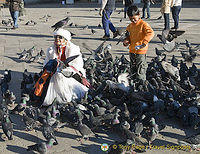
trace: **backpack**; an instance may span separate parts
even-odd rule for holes
[[[34,94],[37,96],[42,96],[43,92],[44,94],[44,88],[45,90],[47,86],[48,87],[49,82],[52,76],[56,71],[57,69],[58,63],[56,59],[51,59],[53,60],[49,60],[47,64],[44,66],[42,75],[41,76],[38,80],[34,86],[35,90],[34,89]]]

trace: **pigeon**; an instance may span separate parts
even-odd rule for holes
[[[130,118],[130,113],[126,104],[127,103],[123,103],[124,107],[124,111],[123,114],[125,118]]]
[[[41,57],[40,52],[38,53],[37,54],[34,58],[33,56],[33,62],[37,63],[41,58],[42,56]]]
[[[4,74],[4,78],[8,84],[11,80],[11,70],[9,70],[5,69]]]
[[[88,140],[90,136],[90,135],[94,134],[92,131],[87,125],[83,124],[81,120],[79,119],[78,129],[81,135],[82,135],[82,139],[80,139],[80,141],[85,138]],[[99,135],[95,134],[96,137]]]
[[[158,20],[162,19],[162,15],[158,17],[157,20]]]
[[[191,48],[191,44],[186,38],[185,43],[185,44],[188,49]]]
[[[71,36],[75,36],[77,34],[70,32]]]
[[[105,114],[106,108],[102,107],[100,107],[96,104],[94,104],[94,109],[97,116],[101,116]]]
[[[2,124],[2,128],[4,133],[7,137],[9,140],[13,140],[13,136],[12,138],[13,134],[13,124],[11,122],[9,115],[4,115],[3,117]]]
[[[182,51],[181,52],[182,58],[187,62],[191,62],[195,59],[197,55],[195,54],[191,55],[186,53]]]
[[[85,29],[88,29],[89,26],[87,25],[83,27],[83,31]]]
[[[69,22],[70,18],[68,17],[66,17],[66,18],[58,22],[52,26],[50,27],[53,28],[55,29],[53,31],[57,30],[65,25]]]
[[[92,111],[90,111],[90,115],[89,119],[91,123],[94,127],[101,126],[103,123],[103,117],[99,116],[95,117],[94,116]]]
[[[171,61],[172,66],[177,67],[178,65],[178,61],[174,55],[173,54]]]
[[[160,56],[161,55],[166,51],[163,50],[158,50],[156,47],[155,49],[156,55]]]
[[[23,94],[23,96],[21,100],[21,103],[16,106],[15,107],[12,111],[11,109],[11,113],[16,114],[20,113],[25,110],[27,104],[26,104],[28,100],[29,102],[30,98],[28,94]]]
[[[53,145],[57,145],[58,143],[56,138],[54,132],[53,128],[46,123],[45,124],[44,122],[43,127],[42,133],[46,140],[49,141],[50,139],[54,139],[54,141]]]
[[[97,32],[93,29],[91,29],[91,33],[94,34]]]
[[[45,55],[45,53],[43,49],[41,47],[40,54],[43,58]]]
[[[4,117],[4,115],[8,115],[9,113],[8,114],[8,109],[5,99],[2,99],[2,101],[0,105],[0,120],[2,121]]]
[[[122,42],[131,35],[130,34],[127,30],[119,39],[117,43],[115,44],[117,45],[121,42]]]
[[[20,54],[19,59],[26,60],[28,61],[31,60],[32,56],[33,52],[34,54],[35,46],[34,46],[28,50],[25,50]]]
[[[21,59],[27,52],[24,48],[23,53],[22,51],[19,55],[19,59]]]
[[[30,25],[32,23],[29,21],[24,24],[26,25]]]
[[[23,114],[23,121],[26,126],[26,130],[29,131],[31,131],[35,128],[39,127],[39,123],[38,125],[37,120],[36,122],[33,118],[29,117],[25,114]]]
[[[48,110],[47,115],[47,121],[48,125],[53,126],[57,121],[57,119],[53,117],[52,116],[50,112]]]
[[[28,146],[27,151],[35,151],[41,153],[39,154],[43,154],[47,153],[48,148],[49,150],[53,145],[54,141],[55,140],[51,138],[49,141],[45,142],[38,143],[33,145]]]
[[[74,26],[73,25],[73,22],[69,24],[70,27]]]
[[[179,145],[182,146],[187,146],[191,149],[195,150],[199,150],[200,146],[199,147],[200,143],[200,134],[198,133],[199,134],[195,134],[185,138],[185,139],[182,140],[178,140]]]
[[[140,137],[141,132],[142,134],[143,128],[143,124],[140,122],[136,122],[134,125],[134,129],[133,130],[136,135]]]
[[[38,23],[32,20],[30,22],[34,25],[35,25],[37,24]]]
[[[103,49],[104,51],[105,52],[110,51],[112,47],[112,46],[113,45],[109,44]]]

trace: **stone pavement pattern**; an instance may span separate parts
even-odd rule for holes
[[[45,50],[53,43],[52,30],[50,26],[67,16],[70,16],[71,20],[69,23],[73,22],[78,25],[79,28],[71,27],[66,27],[66,28],[77,35],[71,41],[78,45],[79,45],[83,53],[89,53],[82,46],[83,42],[89,45],[93,50],[102,42],[100,39],[104,34],[103,30],[96,25],[101,24],[101,19],[98,14],[98,12],[93,9],[100,7],[96,4],[86,5],[78,4],[65,7],[61,7],[57,4],[43,4],[41,5],[33,5],[26,8],[27,13],[25,17],[21,17],[22,21],[19,22],[19,29],[6,31],[4,26],[0,24],[0,73],[3,73],[4,69],[8,69],[12,70],[12,79],[10,85],[10,89],[17,97],[17,103],[20,99],[20,83],[22,79],[22,73],[26,68],[30,73],[41,71],[43,60],[38,63],[27,63],[20,60],[19,61],[17,53],[23,52],[23,49],[28,49],[35,45],[38,51],[41,49]],[[73,128],[66,127],[59,130],[56,134],[59,144],[51,149],[48,153],[71,153],[75,154],[80,153],[103,153],[100,149],[101,143],[109,143],[118,138],[110,133],[102,134],[103,138],[101,139],[97,139],[93,137],[82,145],[75,139],[80,136]],[[23,130],[23,124],[20,120],[21,117],[10,115],[14,122],[14,140],[5,142],[0,138],[0,153],[20,153],[27,154],[26,147],[44,139],[40,131],[36,132],[27,132]],[[200,10],[197,5],[185,4],[183,9],[181,10],[180,21],[180,28],[187,32],[176,41],[182,42],[186,39],[195,44],[200,44],[200,15],[199,17]],[[154,141],[153,145],[172,145],[177,144],[177,139],[182,139],[186,135],[197,133],[193,130],[185,129],[181,127],[177,120],[171,119],[166,119],[165,121],[168,125],[161,133],[158,138]],[[152,27],[154,30],[156,35],[161,32],[163,25],[163,19],[159,20],[155,19],[160,16],[159,7],[151,8],[152,20],[147,21]],[[122,19],[124,13],[118,14],[118,11],[124,7],[117,7],[117,11],[112,14],[112,21],[116,27],[125,27],[131,22],[127,19]],[[106,43],[112,43],[112,52],[113,56],[120,56],[124,53],[128,57],[128,50],[121,45],[116,46],[116,39],[112,39]],[[148,58],[148,62],[155,56],[155,52],[154,48],[162,49],[160,41],[155,36],[149,45]],[[186,153],[188,152],[173,150],[148,150],[146,153],[180,153]],[[0,19],[7,19],[11,18],[7,7],[0,11]],[[179,59],[181,55],[179,52],[173,52],[168,54],[167,58],[171,59],[172,55],[176,55]],[[29,20],[37,22],[36,26],[26,25],[24,24]],[[51,16],[48,22],[38,18],[40,18],[47,14]],[[89,24],[89,29],[83,31],[81,27]],[[91,28],[97,29],[97,33],[91,35]],[[195,62],[199,68],[198,57],[195,61]],[[123,22],[119,22],[121,18]],[[3,133],[1,130],[0,135]]]

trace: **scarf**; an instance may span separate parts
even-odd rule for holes
[[[66,59],[65,51],[66,47],[66,44],[63,44],[59,46],[56,46],[56,51],[58,54],[58,59],[62,61],[65,61]]]

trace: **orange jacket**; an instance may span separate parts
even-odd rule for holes
[[[129,50],[130,53],[142,54],[146,54],[146,53],[148,49],[148,43],[154,36],[154,32],[148,23],[142,20],[143,19],[138,19],[140,20],[136,23],[132,23],[127,26],[126,30],[129,31],[130,35],[129,40],[130,41]],[[135,50],[135,46],[141,45],[143,44],[147,45],[143,48],[138,50]]]

